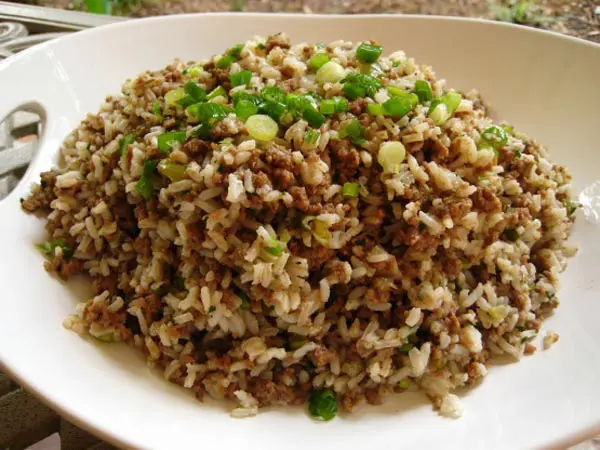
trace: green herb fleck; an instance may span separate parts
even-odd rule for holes
[[[62,250],[64,260],[70,260],[73,254],[73,250],[68,246],[65,238],[58,238],[51,241],[47,241],[42,244],[36,246],[41,252],[49,256],[54,256],[56,247],[60,247]]]
[[[136,191],[146,200],[148,200],[151,198],[153,191],[153,186],[154,174],[158,165],[159,160],[146,160],[144,162],[142,175],[138,181],[135,186]]]
[[[122,157],[126,155],[128,151],[129,145],[133,144],[135,140],[135,135],[131,134],[129,134],[122,138],[121,139],[119,143],[120,149],[120,154]]]
[[[321,391],[313,391],[309,398],[309,413],[314,418],[321,421],[328,421],[334,418],[337,414],[338,409],[337,404],[337,399],[332,389],[328,389]]]

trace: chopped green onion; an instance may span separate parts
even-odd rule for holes
[[[508,143],[508,137],[504,129],[500,127],[494,125],[486,129],[485,129],[481,135],[483,141],[488,144],[495,148],[502,147]]]
[[[321,134],[318,130],[310,129],[305,133],[304,140],[304,142],[307,144],[312,146],[317,144],[318,141],[321,135]]]
[[[198,137],[202,139],[208,139],[210,136],[211,130],[211,126],[207,123],[203,123],[198,126],[194,128],[191,130],[191,134],[196,137]]]
[[[183,277],[179,276],[176,276],[174,280],[174,285],[177,289],[182,290],[186,289],[185,288],[185,280]]]
[[[352,142],[359,145],[363,141],[362,136],[363,128],[358,120],[354,119],[339,132],[339,138],[349,137]]]
[[[239,102],[239,101],[244,100],[248,101],[252,103],[256,106],[260,105],[261,101],[261,98],[246,91],[240,91],[233,94],[232,99],[234,106]]]
[[[442,102],[446,105],[451,115],[454,114],[460,105],[462,98],[461,94],[456,92],[448,92],[441,97]]]
[[[301,222],[302,228],[306,231],[311,231],[312,229],[312,223],[316,218],[316,217],[311,215],[307,215],[302,218]]]
[[[259,112],[266,114],[278,122],[286,112],[286,108],[285,104],[273,101],[265,101],[260,104]]]
[[[335,96],[337,97],[333,97],[333,99],[335,103],[335,112],[338,113],[345,112],[349,110],[349,107],[348,102],[346,98],[339,96]]]
[[[408,389],[410,385],[410,380],[407,378],[400,380],[400,383],[399,381],[398,386],[402,389]]]
[[[159,151],[162,153],[169,153],[172,148],[173,144],[177,142],[181,144],[185,142],[186,138],[186,131],[174,131],[161,134],[157,138]]]
[[[415,108],[414,100],[409,96],[403,97],[399,96],[395,96],[386,101],[383,105],[386,115],[402,117]]]
[[[301,115],[306,109],[317,110],[318,105],[316,99],[312,95],[306,94],[299,95],[297,94],[288,94],[286,98],[286,102],[287,106],[292,114],[296,116],[299,114]]]
[[[289,337],[289,343],[288,345],[289,349],[293,351],[298,349],[302,347],[303,345],[307,343],[307,338],[304,336],[296,334],[291,334]]]
[[[288,230],[286,229],[284,229],[280,234],[280,242],[286,244],[291,240],[291,236]]]
[[[207,96],[205,90],[193,81],[188,81],[184,86],[185,92],[197,102],[201,102],[205,101]]]
[[[392,96],[399,96],[404,97],[409,95],[409,93],[402,89],[395,86],[388,86],[387,89],[388,93]]]
[[[280,256],[282,253],[282,247],[280,242],[276,241],[274,241],[274,245],[273,246],[269,246],[264,248],[268,253],[274,256]]]
[[[249,310],[250,308],[250,300],[246,293],[242,291],[238,291],[238,296],[240,297],[241,301],[240,309],[245,310]]]
[[[233,87],[240,86],[247,86],[252,78],[252,74],[253,73],[248,70],[244,70],[237,73],[229,75],[229,78]]]
[[[432,101],[428,113],[429,117],[433,120],[436,125],[442,125],[455,113],[460,104],[462,98],[461,94],[454,92],[448,92],[441,97]]]
[[[135,189],[145,200],[149,200],[151,198],[153,191],[153,186],[154,174],[156,170],[159,160],[146,160],[144,162],[142,175],[136,184]]]
[[[238,44],[228,50],[228,55],[229,55],[237,59],[239,59],[242,51],[243,50],[245,45],[243,44]]]
[[[351,183],[347,182],[343,184],[342,192],[344,197],[350,197],[355,198],[359,196],[360,188],[360,184],[355,182],[356,183]]]
[[[174,163],[166,159],[162,159],[158,165],[158,171],[164,176],[168,178],[173,182],[180,181],[185,177],[185,173],[187,168],[185,165]]]
[[[367,74],[376,77],[383,74],[384,72],[380,65],[376,63],[370,64],[366,63],[363,63],[359,64],[359,72],[363,74]]]
[[[338,409],[337,404],[337,400],[334,392],[330,388],[322,391],[313,391],[309,398],[309,413],[314,418],[321,421],[328,421],[334,418],[337,414]]]
[[[358,98],[365,97],[367,92],[365,88],[355,83],[346,83],[343,87],[343,92],[350,100],[354,100]]]
[[[114,342],[114,335],[113,331],[108,333],[97,336],[91,335],[92,338],[100,342],[105,343],[110,343]]]
[[[316,76],[316,81],[322,84],[329,83],[335,83],[343,79],[346,75],[346,71],[339,63],[332,61],[328,61],[321,66],[317,71]]]
[[[154,101],[152,107],[153,114],[159,119],[161,119],[163,118],[162,114],[162,110],[161,105],[159,101]]]
[[[177,105],[177,102],[186,96],[185,88],[181,87],[172,90],[166,93],[164,97],[165,99],[165,103],[170,106],[174,106]]]
[[[222,87],[224,86],[218,86],[209,93],[206,98],[207,100],[211,100],[218,97],[222,97],[227,98],[227,91]]]
[[[235,60],[236,59],[232,56],[228,55],[223,55],[217,62],[216,60],[215,67],[216,67],[220,69],[226,69],[230,67],[231,65]]]
[[[323,65],[327,63],[330,59],[329,55],[326,53],[318,53],[314,55],[313,55],[309,61],[308,66],[315,70],[316,70],[320,69]]]
[[[565,209],[566,207],[567,214],[569,217],[573,215],[576,211],[578,207],[578,203],[573,201],[567,201],[565,204]]]
[[[200,65],[194,65],[184,70],[184,74],[186,74],[192,77],[198,77],[203,71],[203,67]]]
[[[378,153],[378,161],[385,173],[390,173],[394,174],[400,172],[400,165],[405,161],[406,151],[404,146],[401,142],[393,141],[389,141],[381,144]]]
[[[330,115],[334,113],[335,113],[335,101],[331,99],[326,99],[321,102],[319,106],[319,110],[322,114],[326,115]]]
[[[207,123],[211,125],[215,122],[224,118],[233,111],[230,107],[214,103],[199,103],[192,105],[186,109],[186,114],[191,118],[197,120],[202,123]]]
[[[49,256],[54,256],[56,247],[60,247],[62,250],[64,259],[67,260],[71,259],[73,254],[73,250],[69,247],[65,238],[58,238],[52,241],[47,241],[42,244],[36,246],[43,253]]]
[[[318,242],[322,244],[328,244],[331,237],[331,233],[327,223],[321,220],[316,219],[312,223],[312,229],[313,235]]]
[[[518,232],[514,229],[506,229],[504,232],[505,237],[509,240],[513,242],[515,242],[517,239],[518,241],[519,236]]]
[[[182,106],[180,107],[186,108],[199,102],[191,96],[189,95],[184,96],[184,97],[177,101],[177,105]]]
[[[350,73],[341,81],[345,84],[343,90],[345,94],[349,99],[353,100],[360,97],[370,96],[374,96],[377,91],[378,90],[383,87],[382,83],[377,79],[369,75],[357,73]]]
[[[380,104],[374,103],[369,103],[367,106],[367,110],[370,114],[375,115],[383,115],[385,112],[384,106]]]
[[[403,346],[398,347],[398,351],[401,353],[407,354],[415,346],[411,343],[408,342],[402,345]]]
[[[307,121],[310,126],[317,128],[321,126],[325,121],[326,119],[324,115],[315,109],[310,108],[306,108],[302,114],[303,119]]]
[[[437,99],[432,102],[429,112],[429,116],[433,121],[437,125],[443,125],[451,116],[447,106],[442,102]]]
[[[251,116],[258,112],[258,108],[255,104],[248,100],[239,100],[235,108],[235,112],[239,119],[244,122]]]
[[[382,46],[375,45],[364,42],[357,47],[356,53],[356,58],[360,61],[368,63],[373,63],[378,59],[382,52]]]
[[[430,86],[428,82],[423,80],[417,80],[415,83],[415,92],[418,97],[419,101],[422,102],[431,101],[433,97],[433,94]]]
[[[126,155],[128,151],[129,145],[133,144],[135,140],[135,135],[131,134],[129,134],[122,138],[121,139],[119,144],[120,146],[120,153],[121,157]]]
[[[261,95],[265,100],[272,102],[283,103],[287,102],[286,101],[286,94],[281,88],[277,87],[269,87],[262,88]]]
[[[257,114],[249,117],[246,122],[246,128],[251,137],[260,141],[269,141],[276,137],[279,130],[278,124],[270,117],[267,115]]]

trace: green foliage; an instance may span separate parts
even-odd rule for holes
[[[559,20],[544,15],[539,5],[536,4],[535,0],[509,0],[502,3],[498,3],[492,0],[490,8],[494,16],[495,20],[523,25],[538,26],[545,22]]]
[[[240,12],[244,11],[245,7],[245,1],[243,0],[231,0],[231,10],[234,11]]]
[[[112,15],[125,15],[130,13],[132,7],[138,3],[138,0],[84,0],[85,5],[89,13]]]

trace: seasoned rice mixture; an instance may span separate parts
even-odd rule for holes
[[[108,97],[97,114],[88,116],[62,144],[60,166],[43,174],[22,208],[47,214],[49,241],[39,246],[47,256],[46,269],[65,279],[81,272],[90,275],[95,296],[80,305],[64,326],[103,342],[125,341],[145,353],[149,365],[161,368],[166,379],[192,390],[200,400],[205,396],[236,401],[235,417],[253,416],[262,405],[308,403],[312,417],[329,421],[340,408],[349,412],[363,401],[379,405],[384,395],[418,386],[442,414],[455,417],[462,413],[454,389],[473,384],[486,375],[489,358],[505,354],[517,360],[536,349],[530,342],[540,331],[541,322],[557,307],[558,276],[576,249],[567,245],[575,208],[569,193],[570,174],[550,161],[546,150],[532,139],[490,119],[476,92],[457,94],[427,66],[420,66],[400,51],[385,57],[376,42],[292,45],[284,34],[254,39],[200,63],[177,61],[159,71],[148,71],[124,84],[121,95]]]

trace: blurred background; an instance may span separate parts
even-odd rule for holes
[[[312,14],[323,13],[348,14],[372,13],[413,14],[428,14],[477,17],[546,29],[600,43],[600,0],[350,0],[26,0],[16,1],[0,1],[0,60],[39,43],[56,38],[68,33],[117,21],[146,16],[200,12],[278,12]],[[0,450],[108,450],[113,448],[63,419],[22,389],[5,375],[0,372]],[[18,111],[0,123],[0,199],[7,195],[19,181],[35,151],[37,138],[41,131],[39,117],[26,111]],[[600,450],[600,442],[589,441],[576,447],[577,450]]]

